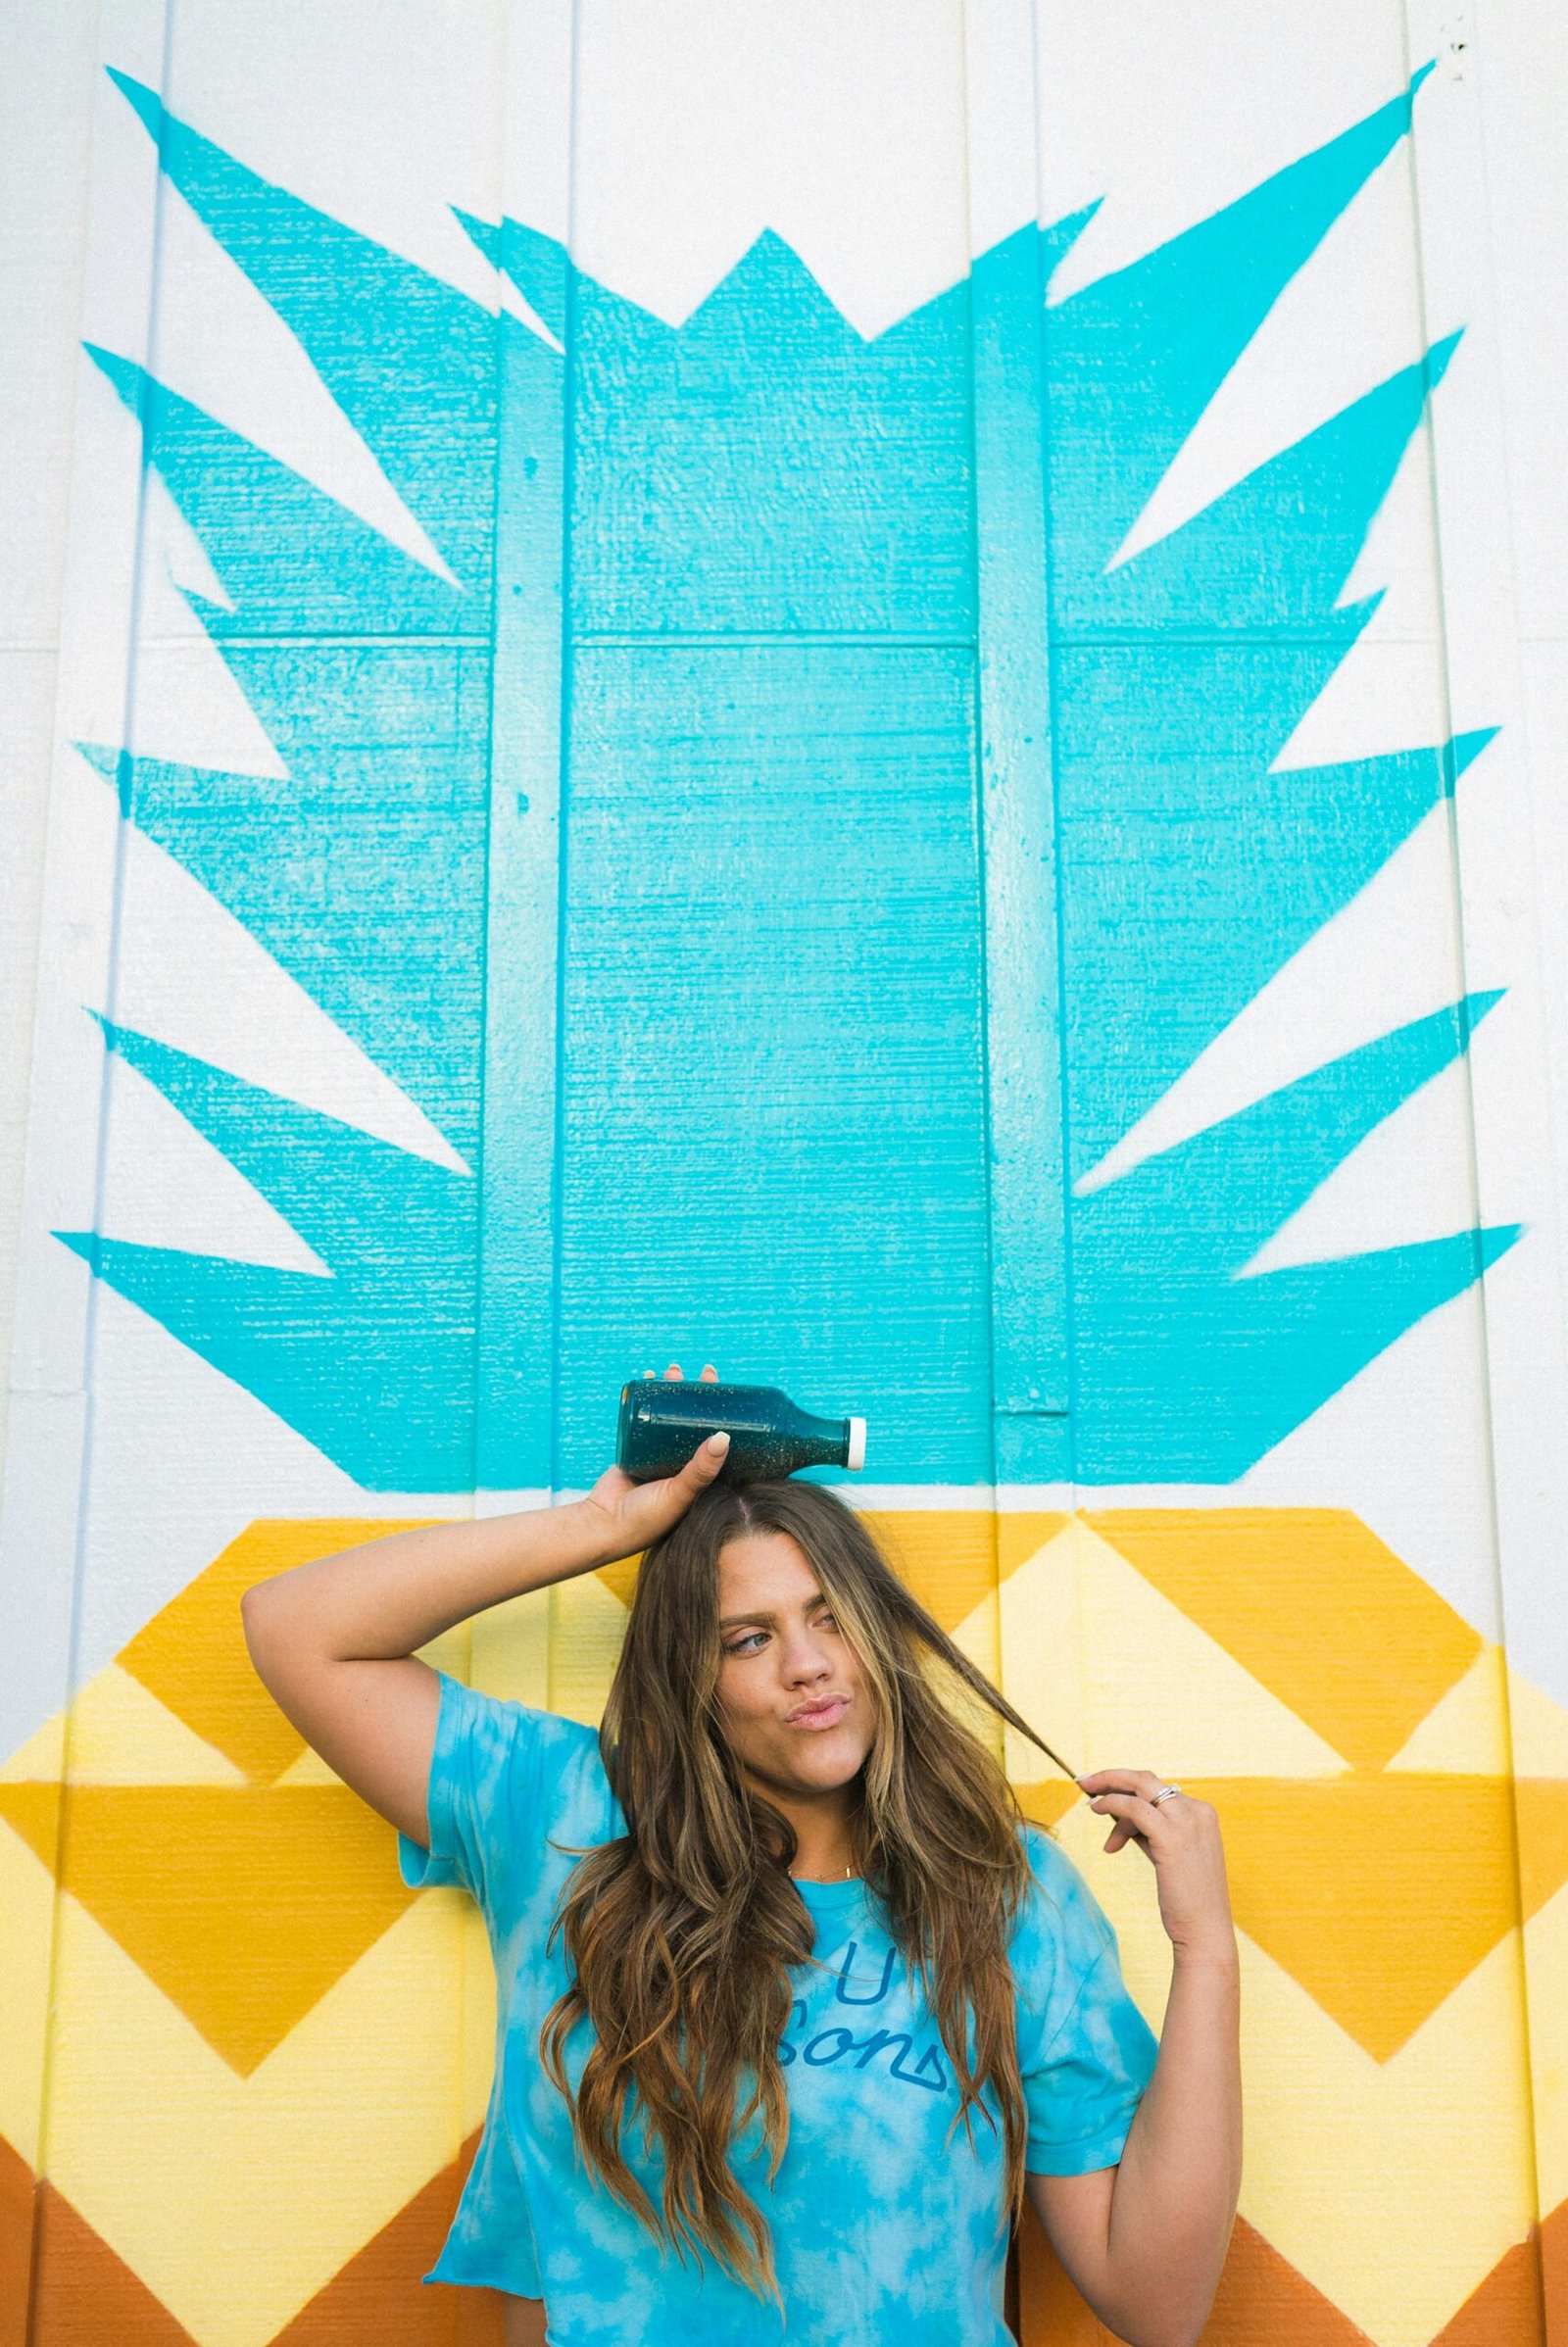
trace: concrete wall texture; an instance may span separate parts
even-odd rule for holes
[[[386,1831],[304,1748],[249,1676],[235,1608],[249,1580],[406,1521],[548,1502],[598,1473],[624,1375],[704,1356],[871,1423],[862,1503],[939,1616],[1080,1766],[1147,1761],[1216,1800],[1227,1832],[1244,1953],[1249,2148],[1238,2238],[1209,2335],[1227,2347],[1568,2347],[1568,1375],[1563,1311],[1568,1149],[1568,506],[1558,454],[1564,29],[1544,1],[970,0],[66,0],[7,17],[5,482],[0,674],[8,735],[0,1266],[11,1349],[0,1598],[0,2340],[29,2347],[497,2339],[492,2302],[419,2287],[485,2106],[492,1990],[475,1921],[454,1894],[405,1891]],[[441,1657],[490,1689],[597,1717],[629,1586],[611,1572],[487,1616]],[[1019,1749],[1020,1796],[1088,1870],[1156,2025],[1165,1970],[1150,1882]],[[1102,2336],[1031,2232],[1021,2244],[1021,2324],[1033,2347]]]

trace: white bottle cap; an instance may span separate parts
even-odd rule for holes
[[[849,1433],[846,1465],[849,1470],[858,1472],[863,1468],[866,1435],[866,1420],[862,1417],[851,1416],[848,1421]]]

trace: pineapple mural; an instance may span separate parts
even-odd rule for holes
[[[252,1580],[409,1521],[583,1487],[603,1464],[622,1376],[682,1347],[866,1410],[880,1528],[918,1591],[1024,1710],[1074,1755],[1149,1754],[1221,1809],[1243,1933],[1250,2143],[1242,2221],[1209,2338],[1334,2347],[1568,2347],[1568,2141],[1559,1981],[1568,1963],[1568,1717],[1348,1505],[1260,1503],[1245,1478],[1427,1315],[1472,1292],[1521,1232],[1482,1218],[1403,1245],[1273,1267],[1268,1248],[1353,1150],[1465,1054],[1498,992],[1470,989],[1173,1138],[1159,1115],[1202,1056],[1431,820],[1489,748],[1485,729],[1324,766],[1289,762],[1288,745],[1373,617],[1346,589],[1455,346],[1443,340],[1164,534],[1141,543],[1138,520],[1289,286],[1408,135],[1423,79],[1126,268],[1052,294],[1090,214],[1015,229],[945,290],[862,335],[780,236],[762,234],[680,324],[666,323],[519,219],[458,216],[502,289],[489,309],[264,174],[118,66],[161,176],[293,339],[412,521],[398,541],[165,383],[152,351],[90,350],[209,568],[185,600],[272,756],[232,771],[175,761],[126,730],[74,748],[85,778],[379,1071],[401,1141],[176,1047],[93,1000],[106,1080],[177,1116],[292,1235],[291,1266],[54,1222],[55,1264],[127,1306],[311,1447],[342,1506],[237,1511],[232,1536],[122,1637],[78,1616],[68,1687],[25,1682],[0,1785],[7,2049],[0,2063],[0,2340],[233,2346],[500,2337],[480,2293],[418,2292],[485,2108],[492,2015],[483,1934],[455,1893],[404,1889],[386,1830],[304,1747],[250,1676],[237,1602]],[[631,1586],[620,1568],[502,1609],[442,1643],[442,1663],[490,1690],[597,1718]],[[1146,1882],[1099,1863],[1095,1821],[1019,1749],[1019,1794],[1089,1872],[1156,2025],[1164,1973]],[[1020,2322],[1033,2347],[1099,2336],[1033,2232],[1020,2245]]]

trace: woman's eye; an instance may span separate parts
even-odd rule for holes
[[[727,1655],[737,1655],[754,1650],[765,1640],[765,1632],[748,1634],[723,1649]]]

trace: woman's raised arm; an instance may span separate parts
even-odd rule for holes
[[[279,1707],[328,1766],[390,1822],[423,1845],[428,1841],[427,1790],[438,1705],[438,1679],[415,1652],[452,1626],[514,1596],[570,1578],[643,1549],[671,1526],[721,1469],[729,1438],[717,1435],[703,1444],[677,1476],[638,1487],[612,1466],[586,1498],[571,1505],[403,1531],[311,1562],[251,1588],[242,1602],[245,1635],[255,1668]]]
[[[1239,1964],[1217,1818],[1208,1803],[1173,1794],[1149,1771],[1109,1770],[1079,1780],[1095,1810],[1115,1820],[1106,1850],[1136,1842],[1154,1863],[1162,1922],[1173,1945],[1173,1975],[1155,2072],[1138,2111],[1117,2168],[1077,2176],[1029,2176],[1030,2198],[1061,2262],[1096,2315],[1130,2347],[1195,2347],[1210,2311],[1232,2228],[1241,2180],[1242,2116],[1239,2045]]]

